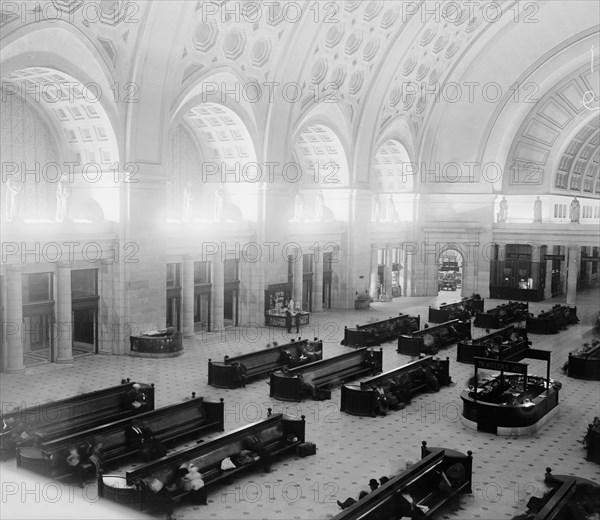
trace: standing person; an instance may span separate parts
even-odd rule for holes
[[[292,314],[289,308],[287,310],[286,308],[285,319],[285,323],[288,335],[289,334],[291,334],[292,330],[291,331],[292,325]]]

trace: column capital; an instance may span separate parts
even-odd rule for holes
[[[57,262],[57,267],[60,269],[71,269],[73,264],[71,263],[73,262],[60,261],[62,262]]]
[[[20,264],[10,264],[6,267],[8,271],[17,272],[22,272],[23,268],[23,264],[18,263]]]
[[[114,259],[110,258],[104,258],[100,260],[101,265],[110,265],[114,264]]]

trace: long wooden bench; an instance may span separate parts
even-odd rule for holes
[[[600,343],[598,343],[569,353],[567,373],[569,377],[588,380],[600,380]]]
[[[340,410],[353,415],[375,417],[380,409],[378,402],[378,392],[382,391],[386,393],[391,392],[402,402],[400,398],[404,396],[409,399],[415,394],[419,392],[431,390],[430,386],[423,377],[423,370],[429,370],[434,374],[440,385],[450,384],[451,380],[449,372],[449,358],[442,360],[428,356],[386,372],[361,382],[360,385],[341,385],[341,403]],[[396,391],[390,390],[390,384],[397,386]]]
[[[234,357],[225,356],[223,362],[208,360],[208,384],[218,388],[238,388],[247,382],[267,375],[271,372],[285,366],[289,367],[302,365],[322,358],[323,352],[322,344],[320,340],[315,347],[310,349],[308,340],[302,340]]]
[[[592,423],[588,425],[588,430],[586,436],[586,445],[587,443],[586,452],[586,460],[600,464],[600,428]]]
[[[553,475],[550,468],[546,468],[544,481],[552,489],[541,497],[532,496],[528,502],[526,515],[533,520],[569,520],[583,518],[591,511],[598,512],[600,505],[600,485],[587,479],[569,475]]]
[[[226,458],[232,459],[246,449],[248,440],[256,435],[272,458],[295,451],[305,439],[305,416],[299,419],[280,414],[273,414],[265,419],[242,427],[201,444],[176,452],[127,472],[126,477],[127,484],[134,486],[138,492],[138,501],[127,499],[128,505],[135,501],[142,510],[156,504],[156,494],[147,486],[152,479],[157,479],[165,485],[173,487],[176,470],[184,463],[194,464],[203,477],[204,488],[212,488],[257,467],[262,462],[256,457],[252,457],[253,461],[230,470],[221,470],[221,463]],[[177,488],[162,494],[161,500],[166,500],[175,504],[188,495],[186,491]],[[106,496],[103,475],[98,476],[98,496]],[[111,493],[111,498],[116,495]]]
[[[127,401],[127,396],[133,389],[134,382],[127,380],[119,385],[59,400],[20,409],[16,409],[3,414],[0,418],[4,424],[11,426],[0,437],[1,448],[4,456],[15,456],[15,451],[10,438],[14,436],[14,432],[27,432],[29,436],[36,437],[36,443],[82,431],[116,419],[131,417],[154,409],[155,403],[155,392],[154,385],[140,383],[140,390],[145,396],[145,405],[137,409],[131,407]]]
[[[420,316],[412,316],[400,313],[397,317],[391,317],[388,319],[362,325],[358,325],[354,328],[345,327],[344,332],[344,338],[341,342],[342,345],[357,348],[371,346],[378,346],[386,342],[394,340],[401,334],[408,334],[420,328]]]
[[[402,518],[402,513],[409,517],[404,510],[408,502],[402,495],[410,495],[416,506],[421,506],[424,510],[423,517],[432,517],[450,501],[459,495],[472,493],[472,452],[468,451],[466,455],[454,450],[438,448],[428,448],[424,441],[421,451],[422,459],[337,515],[331,520],[388,520]],[[440,489],[440,482],[443,478],[442,473],[455,463],[463,466],[465,475],[464,482],[451,487],[446,491]]]
[[[513,323],[518,322],[526,318],[529,313],[529,304],[521,302],[509,302],[483,312],[477,312],[475,316],[474,325],[476,327],[493,329],[497,329],[505,327]]]
[[[526,322],[526,328],[529,333],[540,334],[554,334],[566,329],[568,325],[575,324],[579,322],[577,315],[577,307],[570,307],[566,305],[556,304],[550,311],[542,312],[537,316],[528,315]]]
[[[477,297],[472,297],[470,298],[464,298],[459,302],[448,304],[442,304],[439,309],[435,309],[430,306],[429,311],[428,321],[432,323],[443,323],[454,319],[467,320],[477,312],[483,312],[484,308],[484,300]]]
[[[66,463],[70,448],[92,444],[95,439],[101,439],[103,446],[99,456],[103,466],[108,466],[139,453],[139,446],[128,445],[126,432],[137,422],[150,428],[155,438],[164,443],[173,443],[192,435],[198,436],[214,430],[223,432],[224,424],[224,404],[222,399],[218,402],[209,402],[200,397],[193,397],[189,400],[138,415],[105,424],[74,434],[44,442],[40,445],[43,462],[38,462],[37,470],[50,477],[62,477],[70,474],[74,469]],[[17,466],[23,466],[23,460],[20,449],[17,454]]]
[[[286,401],[293,401],[300,402],[308,393],[306,384],[313,385],[315,391],[312,398],[325,399],[331,396],[331,388],[344,382],[370,374],[376,374],[382,372],[382,349],[376,351],[366,348],[362,348],[351,352],[288,370],[274,371],[270,377],[270,397]]]
[[[507,352],[513,349],[519,350],[527,347],[532,344],[528,339],[527,330],[522,328],[517,328],[513,325],[511,325],[476,339],[459,341],[457,347],[457,362],[473,364],[475,357],[481,357],[495,359],[505,359]]]
[[[460,321],[456,319],[448,322],[414,332],[409,336],[401,334],[398,338],[398,345],[397,352],[407,355],[413,356],[417,356],[422,353],[429,354],[435,354],[441,349],[449,346],[462,340],[471,338],[471,325],[470,321]]]

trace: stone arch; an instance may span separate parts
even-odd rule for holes
[[[93,198],[103,207],[103,211],[110,220],[118,220],[119,214],[118,198],[111,187],[118,187],[123,166],[119,161],[119,148],[117,138],[110,119],[101,102],[101,90],[92,88],[67,73],[46,67],[24,67],[5,74],[1,77],[2,87],[3,163],[15,163],[22,190],[23,219],[54,220],[57,205],[56,191],[60,178],[65,177],[72,187],[71,204],[82,198]]]
[[[304,220],[328,221],[347,219],[347,205],[343,191],[350,186],[351,176],[346,148],[339,136],[339,130],[327,121],[320,118],[311,118],[302,125],[295,134],[292,143],[291,157],[282,174],[282,181],[290,186],[290,207],[293,207],[293,197],[300,195],[305,202],[303,206]]]
[[[197,210],[191,218],[210,221],[216,219],[217,199],[223,194],[223,219],[232,221],[249,220],[255,222],[258,218],[258,185],[268,179],[269,174],[263,163],[259,162],[256,141],[261,139],[257,132],[252,109],[247,103],[233,104],[226,96],[222,97],[217,93],[236,81],[236,76],[227,71],[205,78],[179,97],[181,103],[174,112],[169,139],[168,168],[171,185],[170,196],[173,202],[181,199],[186,186],[191,190]],[[183,170],[174,167],[175,155],[185,149],[178,159],[187,165]],[[207,96],[208,84],[214,95]]]

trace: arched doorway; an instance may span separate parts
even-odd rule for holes
[[[448,295],[450,300],[454,297],[459,298],[462,290],[463,258],[462,254],[457,249],[446,249],[439,254],[438,261],[438,294]]]

